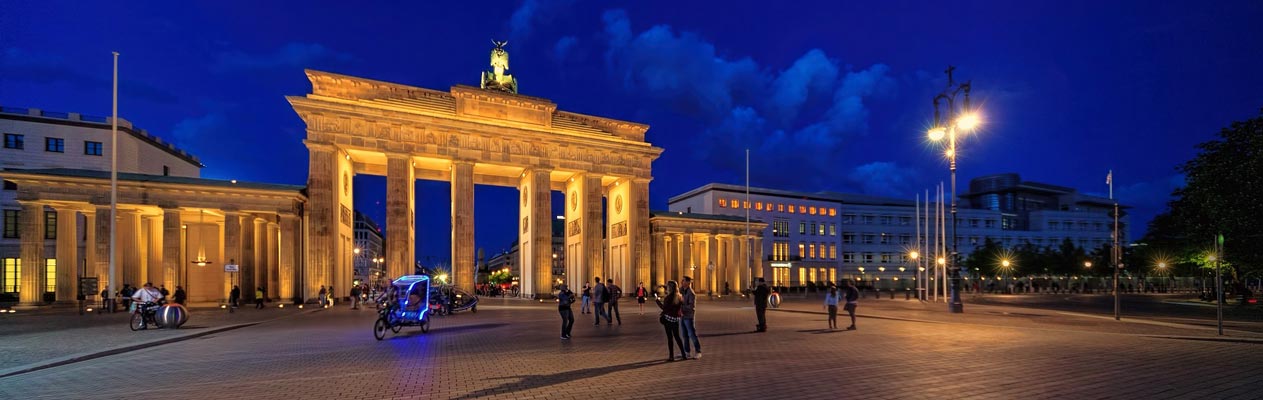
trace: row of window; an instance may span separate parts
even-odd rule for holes
[[[7,149],[25,149],[25,135],[6,133],[4,136],[4,147]],[[65,141],[63,138],[45,137],[45,152],[65,153]],[[89,141],[84,141],[84,155],[102,156],[103,152],[103,146],[101,142]]]
[[[805,260],[835,260],[837,257],[837,248],[836,244],[817,243],[799,242],[796,256]],[[773,241],[772,260],[777,261],[785,261],[791,258],[789,241]]]
[[[0,273],[0,291],[7,293],[17,293],[20,291],[21,263],[21,259],[17,258],[4,258],[0,264],[3,269]],[[44,287],[46,292],[54,292],[56,287],[56,259],[45,259],[45,266]]]
[[[767,202],[753,202],[753,209],[757,211],[767,211],[784,212],[792,214],[822,215],[833,216],[837,215],[837,208],[795,205]],[[735,198],[730,199],[718,198],[718,205],[720,208],[751,209],[752,202],[747,201],[741,201]]]
[[[19,238],[21,210],[4,210],[3,215],[4,219],[3,224],[3,238]],[[54,211],[45,211],[45,226],[44,239],[57,239],[57,213]]]
[[[1077,225],[1075,221],[1048,221],[1047,224],[1049,230],[1064,230],[1069,231],[1073,230],[1086,231],[1105,231],[1112,230],[1112,225],[1099,222],[1092,223],[1084,221],[1077,221]]]
[[[802,285],[808,282],[820,282],[825,281],[832,282],[836,282],[837,276],[837,270],[833,268],[805,267],[799,267],[797,284]],[[789,286],[793,284],[790,280],[791,272],[791,268],[774,267],[772,273],[772,285],[777,286]]]
[[[908,262],[908,258],[907,254],[899,253],[864,253],[860,254],[855,252],[843,252],[842,262],[847,263],[893,263],[904,263]],[[862,256],[857,262],[857,255]]]

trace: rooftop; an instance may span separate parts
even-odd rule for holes
[[[103,129],[111,129],[111,117],[93,116],[70,112],[52,112],[33,108],[5,107],[0,106],[0,119],[4,119],[33,122],[58,124],[70,126]],[[197,157],[164,141],[159,137],[150,135],[146,130],[133,127],[131,122],[119,117],[118,122],[118,130],[163,150],[199,168],[205,167]]]
[[[215,187],[266,190],[289,191],[304,191],[306,186],[267,183],[247,182],[231,180],[222,180],[199,178],[153,175],[129,173],[118,173],[118,180],[130,182],[175,184],[182,184]],[[110,180],[110,171],[87,170],[81,169],[19,169],[7,168],[0,171],[0,175],[5,175],[11,173],[55,177],[101,179]]]
[[[666,217],[692,219],[731,222],[746,222],[745,217],[730,216],[724,215],[717,215],[693,213],[677,212],[661,210],[654,211],[650,211],[650,217]],[[752,218],[749,222],[754,223],[761,223],[763,222]]]
[[[829,192],[817,192],[813,193],[754,187],[750,187],[749,192],[753,195],[763,195],[796,198],[807,200],[825,201],[846,204],[875,205],[913,206],[915,202],[894,198],[856,194]],[[673,203],[711,190],[745,194],[746,186],[717,183],[711,183],[670,198],[668,203]]]

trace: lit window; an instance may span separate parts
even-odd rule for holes
[[[836,224],[830,222],[829,227],[829,236],[836,236]]]
[[[791,205],[788,208],[788,213],[790,213],[792,214],[796,212],[795,206]]]
[[[835,259],[837,258],[836,245],[834,244],[830,244],[829,247],[829,259]]]
[[[777,204],[777,211],[780,212],[784,212],[784,204]]]
[[[806,255],[806,246],[804,242],[800,242],[798,246],[798,253],[799,257],[805,257]]]
[[[771,211],[773,210],[773,203],[769,202],[767,203],[766,204],[766,210],[770,212]]]
[[[46,259],[45,284],[45,292],[55,292],[56,284],[56,259]]]
[[[804,214],[806,213],[806,208],[807,207],[799,205],[801,206],[798,206],[798,211],[799,213]]]
[[[813,243],[808,246],[809,250],[809,254],[808,252],[810,258],[816,258],[816,244]]]
[[[718,204],[720,208],[725,208],[727,207],[727,203],[726,199],[721,198],[719,199],[718,200]]]
[[[3,291],[7,293],[18,293],[20,285],[19,281],[21,274],[21,260],[17,258],[5,258],[3,261]]]
[[[763,203],[759,202],[756,202],[755,205],[755,209],[758,211],[762,211],[763,209]]]
[[[829,211],[829,216],[831,216],[832,217],[837,215],[837,210],[833,208],[830,208]]]
[[[743,208],[745,209],[749,209],[750,207],[750,202],[748,201],[744,201],[743,204]]]
[[[817,213],[817,208],[813,206],[814,207],[809,207],[809,214],[812,215],[816,215]]]
[[[823,236],[826,234],[825,226],[822,222],[818,227],[818,235]]]

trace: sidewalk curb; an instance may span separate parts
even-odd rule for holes
[[[324,309],[316,309],[312,310],[305,310],[297,314],[287,315],[260,321],[230,325],[180,336],[122,346],[96,352],[83,353],[57,358],[52,360],[19,366],[4,370],[0,370],[0,379],[6,378],[36,371],[129,352],[145,348],[183,341],[218,333],[244,328],[293,316],[317,312]]]
[[[1263,344],[1263,339],[1232,337],[1209,337],[1187,336],[1159,335],[1145,335],[1145,337],[1164,339],[1200,341],[1234,343],[1257,344]]]

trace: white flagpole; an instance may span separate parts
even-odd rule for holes
[[[750,206],[749,202],[750,194],[750,154],[749,149],[746,149],[746,189],[745,198],[746,230],[746,253],[747,265],[746,270],[753,276],[752,265],[751,261],[753,252],[752,248],[753,242],[752,238],[750,236]]]
[[[111,130],[112,134],[111,149],[111,198],[110,221],[110,255],[108,271],[108,285],[109,294],[113,295],[118,284],[116,273],[116,257],[117,203],[117,154],[118,98],[118,66],[119,52],[113,52],[113,78]]]
[[[949,238],[946,234],[946,207],[943,203],[946,199],[944,184],[940,183],[939,189],[940,205],[939,209],[940,217],[941,253],[946,259],[948,244],[945,240]],[[941,283],[941,293],[945,302],[947,302],[949,293],[948,288],[946,264],[940,265]]]

